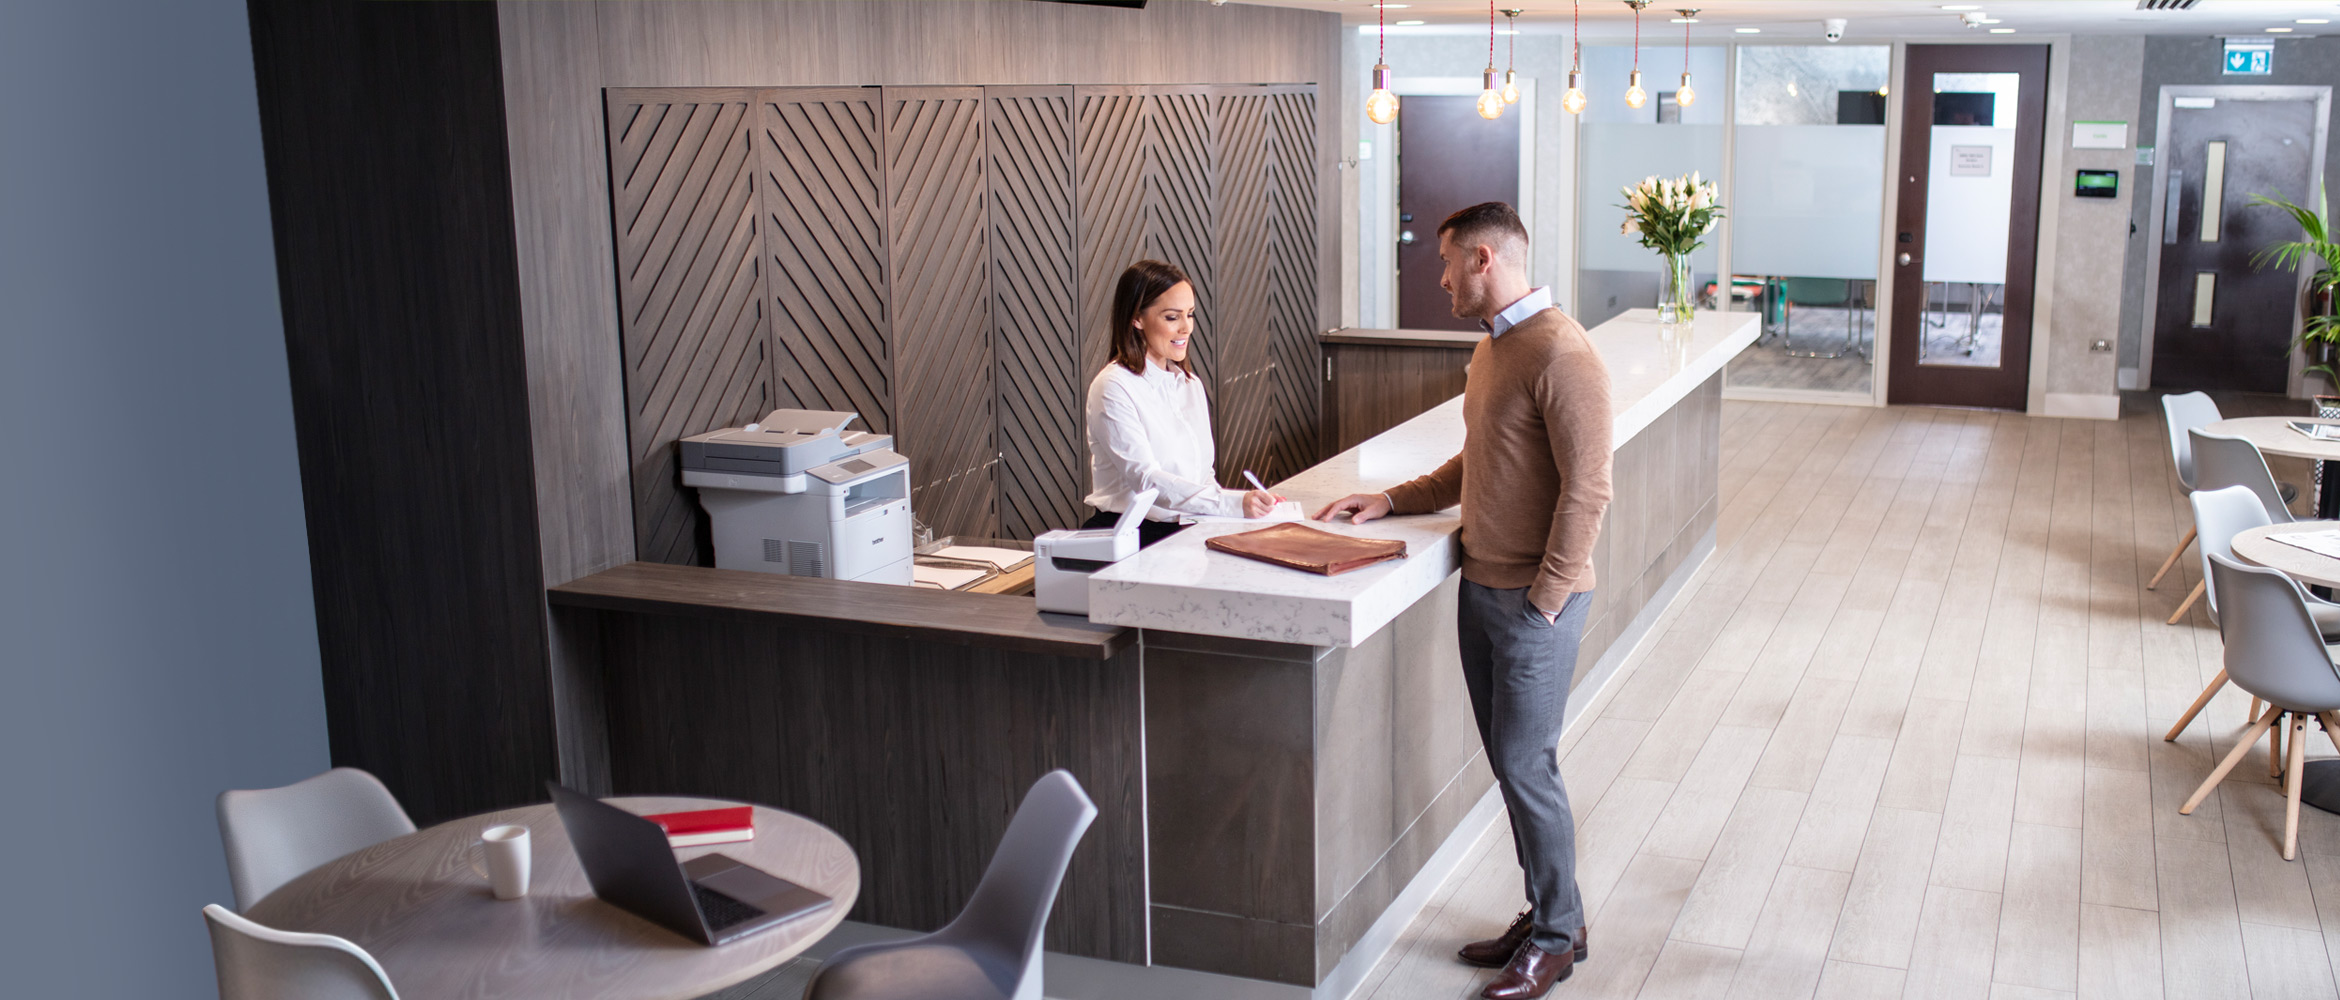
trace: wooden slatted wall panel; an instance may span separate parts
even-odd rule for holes
[[[1076,527],[1085,518],[1088,471],[1084,454],[1083,391],[1092,372],[1082,371],[1074,263],[1076,243],[1073,195],[1073,93],[1070,87],[987,89],[987,115],[991,307],[995,375],[1000,529],[1006,537],[1024,539],[1051,529]]]
[[[1266,412],[1272,356],[1269,349],[1267,267],[1271,203],[1266,162],[1271,99],[1254,88],[1231,88],[1215,97],[1219,133],[1218,198],[1221,210],[1217,256],[1222,268],[1217,311],[1209,315],[1206,337],[1218,346],[1219,386],[1213,413],[1220,481],[1240,484],[1243,470],[1250,469],[1269,482],[1293,470],[1278,470],[1268,463],[1270,423]]]
[[[637,553],[643,560],[685,563],[710,562],[695,499],[678,486],[674,443],[678,438],[756,419],[772,406],[773,389],[760,273],[756,176],[748,139],[755,108],[749,91],[611,90],[607,100],[613,220],[617,246],[622,347],[625,353]]]
[[[1265,262],[1268,295],[1267,332],[1272,365],[1265,411],[1269,425],[1267,462],[1281,478],[1305,469],[1328,457],[1320,451],[1322,349],[1319,342],[1318,195],[1316,95],[1312,87],[1284,89],[1270,97],[1271,121],[1265,130],[1269,234]]]
[[[1202,332],[1190,340],[1190,363],[1216,401],[1221,343],[1208,333],[1208,326],[1217,312],[1217,159],[1215,112],[1206,89],[1149,87],[1144,136],[1145,256],[1177,264],[1194,282]]]
[[[895,370],[897,378],[897,445],[911,460],[913,514],[937,534],[991,538],[999,534],[992,320],[990,316],[984,96],[978,87],[887,88],[884,92],[886,179]]]
[[[777,406],[859,412],[863,427],[883,433],[894,433],[894,364],[890,349],[884,193],[878,94],[874,88],[788,88],[759,92],[755,150],[762,173],[763,241],[769,293]]]
[[[1111,355],[1107,328],[1115,284],[1124,268],[1147,255],[1146,169],[1147,97],[1139,87],[1076,87],[1076,128],[1075,175],[1078,242],[1080,369],[1083,388]]]

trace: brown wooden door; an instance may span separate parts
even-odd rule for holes
[[[1409,96],[1402,98],[1397,125],[1399,244],[1397,251],[1399,328],[1477,330],[1476,321],[1452,316],[1450,296],[1439,285],[1443,268],[1438,256],[1437,227],[1455,211],[1481,202],[1501,200],[1517,205],[1520,186],[1517,122],[1501,119],[1492,122],[1478,117],[1473,96]]]
[[[2048,47],[2027,45],[1910,45],[1907,51],[1898,175],[1900,187],[1895,226],[1888,402],[2021,409],[2026,406],[2045,122]]]
[[[2252,194],[2268,194],[2306,205],[2309,201],[2317,104],[2314,100],[2243,100],[2213,97],[2211,107],[2172,109],[2156,196],[2164,197],[2157,306],[2154,322],[2151,382],[2156,388],[2237,390],[2279,393],[2286,391],[2297,283],[2297,270],[2256,267],[2253,254],[2271,241],[2299,238],[2296,223],[2278,208],[2248,204]]]

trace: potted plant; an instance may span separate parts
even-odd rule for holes
[[[1697,171],[1688,176],[1665,180],[1652,175],[1635,186],[1623,187],[1627,216],[1620,229],[1624,235],[1638,235],[1641,245],[1659,251],[1664,258],[1658,309],[1661,323],[1689,322],[1697,298],[1690,271],[1690,255],[1725,215],[1718,201],[1719,188],[1712,182],[1701,182]]]
[[[2326,219],[2328,204],[2320,198],[2317,212],[2275,196],[2253,195],[2250,204],[2275,206],[2290,214],[2301,227],[2303,239],[2272,243],[2255,252],[2252,260],[2260,267],[2288,268],[2307,265],[2312,257],[2319,269],[2310,279],[2302,306],[2305,320],[2296,346],[2304,349],[2309,363],[2305,372],[2322,377],[2329,385],[2340,389],[2340,364],[2336,364],[2336,345],[2340,345],[2340,315],[2335,315],[2335,294],[2340,284],[2340,245],[2335,245]],[[2321,394],[2314,397],[2318,417],[2340,417],[2340,396]]]

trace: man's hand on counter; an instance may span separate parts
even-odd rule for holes
[[[1360,524],[1389,515],[1392,509],[1389,499],[1385,493],[1353,494],[1329,504],[1315,515],[1315,520],[1328,521],[1347,513],[1352,524]]]

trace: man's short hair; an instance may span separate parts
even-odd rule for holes
[[[1516,210],[1506,202],[1490,201],[1467,207],[1452,214],[1439,226],[1438,235],[1451,234],[1454,244],[1460,247],[1485,245],[1494,249],[1498,255],[1517,260],[1527,247],[1529,240],[1528,234]]]

